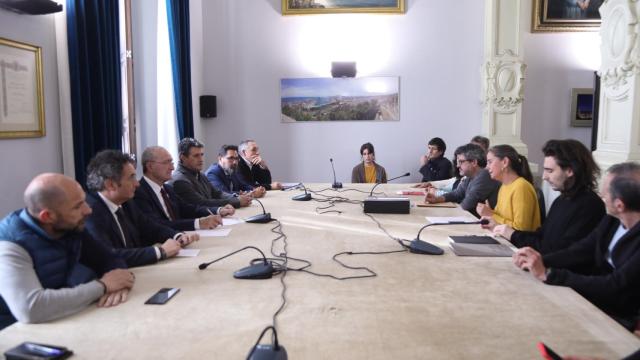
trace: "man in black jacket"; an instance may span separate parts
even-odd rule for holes
[[[517,251],[513,258],[514,264],[520,268],[529,270],[532,275],[548,284],[555,285],[569,286],[629,329],[633,329],[640,306],[640,164],[629,162],[614,165],[609,169],[603,181],[601,192],[608,215],[604,217],[594,231],[568,248],[542,256],[532,248],[526,247]]]
[[[543,167],[543,180],[547,181],[554,190],[561,192],[560,196],[553,202],[546,219],[542,226],[535,231],[517,231],[506,225],[499,225],[494,228],[494,232],[508,239],[519,248],[529,246],[544,255],[548,253],[564,249],[588,235],[600,221],[605,214],[604,204],[601,198],[595,193],[596,185],[600,172],[599,168],[593,159],[591,152],[580,142],[572,139],[566,140],[549,140],[542,149],[545,157]]]
[[[153,146],[145,149],[141,157],[144,176],[140,179],[140,186],[136,189],[134,200],[139,209],[147,216],[173,229],[183,231],[214,228],[222,224],[221,216],[232,215],[236,210],[229,205],[222,207],[208,207],[190,204],[184,201],[173,191],[172,187],[165,184],[171,177],[174,169],[172,156],[167,150],[159,146]]]
[[[180,141],[178,146],[180,162],[173,174],[170,182],[176,194],[186,202],[196,205],[211,207],[217,207],[229,204],[236,208],[250,206],[252,198],[247,195],[236,195],[223,192],[213,186],[202,171],[204,167],[204,145],[196,139],[190,138],[185,138]]]
[[[87,201],[93,212],[86,220],[86,228],[93,238],[102,242],[124,258],[128,266],[132,267],[152,264],[176,255],[182,246],[186,246],[200,237],[196,234],[187,234],[178,232],[155,221],[143,215],[132,200],[135,191],[139,184],[136,178],[136,174],[133,160],[126,154],[116,150],[105,150],[98,153],[90,162],[87,169],[87,186],[90,192],[87,197]]]
[[[277,190],[282,189],[282,184],[279,182],[272,182],[272,179],[270,171],[266,163],[260,154],[258,144],[253,140],[249,139],[241,142],[238,148],[238,152],[241,158],[238,165],[238,170],[245,181],[254,187],[263,187],[267,190]]]
[[[452,175],[452,163],[447,158],[443,157],[446,150],[446,143],[440,137],[434,137],[428,143],[428,153],[420,158],[421,166],[419,170],[423,177],[421,182],[428,182],[449,179]]]

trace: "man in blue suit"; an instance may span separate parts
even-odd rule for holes
[[[169,152],[161,146],[153,146],[145,149],[141,157],[144,175],[140,180],[140,185],[135,192],[134,201],[141,211],[147,216],[173,229],[182,231],[204,229],[212,229],[222,224],[222,216],[234,214],[235,210],[230,204],[222,207],[208,207],[187,203],[175,194],[171,186],[165,184],[171,177],[174,169],[173,160]]]
[[[132,199],[135,191],[139,184],[136,178],[136,174],[133,160],[128,155],[116,150],[105,150],[98,153],[90,162],[87,169],[87,186],[90,192],[86,198],[93,211],[87,220],[87,229],[94,238],[113,248],[115,252],[123,257],[129,267],[147,265],[175,256],[181,248],[199,239],[199,235],[182,233],[156,222],[142,214]]]
[[[238,166],[239,160],[238,147],[234,145],[223,145],[220,149],[218,155],[218,163],[210,166],[205,173],[206,177],[213,186],[224,192],[238,195],[243,194],[251,195],[252,197],[257,198],[264,196],[266,191],[264,187],[260,186],[255,187],[249,184],[242,178],[238,172]]]

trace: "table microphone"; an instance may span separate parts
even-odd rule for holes
[[[263,213],[261,214],[255,215],[245,219],[245,222],[250,223],[267,223],[272,221],[271,214],[266,212],[264,207],[260,200],[254,198],[253,200],[257,201],[261,206],[263,211]]]
[[[304,194],[297,195],[293,197],[292,196],[292,200],[299,201],[310,201],[312,198],[311,194],[307,192],[307,188],[303,185],[305,184],[300,183],[299,186],[301,186],[304,190]]]
[[[433,244],[420,240],[420,235],[422,231],[426,228],[430,226],[441,225],[449,225],[472,224],[480,224],[484,225],[489,224],[489,220],[485,219],[480,219],[482,220],[470,222],[458,221],[452,221],[445,223],[431,223],[424,226],[420,229],[415,240],[411,240],[409,247],[400,242],[403,247],[408,248],[411,253],[430,255],[442,255],[445,251]]]
[[[410,176],[410,173],[408,172],[404,174],[387,180],[387,182],[389,182],[393,180],[395,180],[399,178]],[[373,196],[373,192],[376,187],[383,183],[376,183],[372,189],[369,195],[370,197]]]
[[[262,256],[262,260],[258,259],[252,260],[251,265],[234,272],[234,278],[241,279],[266,279],[271,278],[274,271],[272,263],[266,259],[265,255],[259,248],[252,246],[248,246],[228,254],[224,256],[209,262],[200,264],[198,269],[203,270],[210,265],[216,262],[247,249],[253,249],[259,252]],[[258,262],[254,261],[258,260]]]
[[[333,180],[332,188],[336,189],[341,188],[343,187],[341,182],[337,182],[333,160],[334,159],[330,158],[330,161],[333,173],[333,177],[334,181]]]
[[[286,350],[278,341],[278,338],[276,330],[274,326],[269,326],[263,330],[256,344],[252,348],[250,352],[247,357],[247,360],[287,360],[288,358]],[[272,330],[273,334],[272,338],[273,342],[272,344],[260,344],[261,339],[268,330]]]

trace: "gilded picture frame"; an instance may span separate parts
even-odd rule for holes
[[[403,14],[405,10],[405,0],[282,0],[282,15],[289,15],[325,14],[334,13],[370,13],[393,14]]]
[[[592,31],[598,31],[601,23],[600,14],[598,10],[605,0],[533,0],[532,19],[532,32],[569,32]]]
[[[41,47],[7,39],[0,37],[0,138],[22,138],[41,137],[45,136],[44,94],[42,52]]]
[[[572,99],[571,106],[570,125],[573,127],[590,127],[593,125],[594,111],[594,89],[590,88],[572,88]]]

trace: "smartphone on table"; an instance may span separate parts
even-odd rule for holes
[[[160,305],[164,304],[169,301],[172,297],[181,290],[178,288],[162,288],[147,300],[144,304],[151,304]]]

